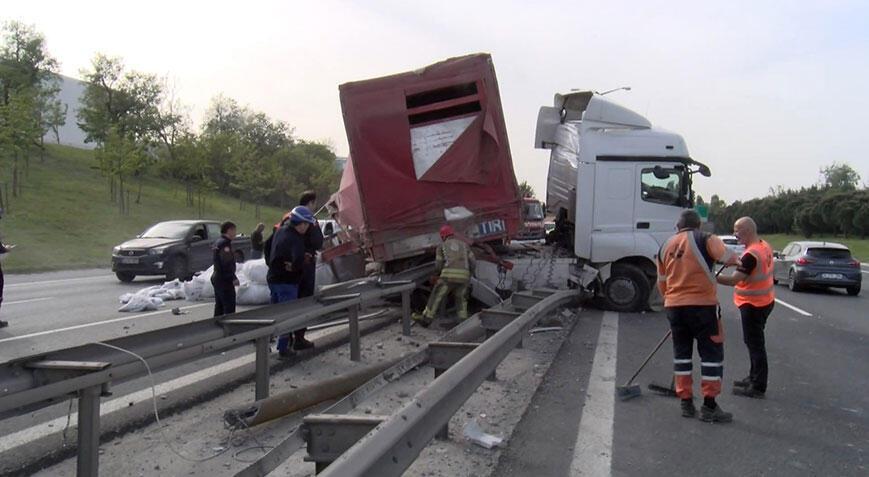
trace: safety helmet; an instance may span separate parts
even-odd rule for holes
[[[305,206],[296,206],[290,213],[290,217],[291,223],[295,224],[302,223],[302,222],[312,224],[316,223],[313,213]]]
[[[440,236],[442,240],[444,240],[449,237],[453,235],[454,235],[454,230],[452,226],[448,224],[444,225],[440,228]]]

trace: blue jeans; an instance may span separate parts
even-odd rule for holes
[[[270,301],[272,304],[288,302],[298,298],[298,284],[268,284],[270,292]],[[290,335],[283,335],[279,337],[277,345],[277,351],[284,351],[289,348],[290,340],[289,342]]]

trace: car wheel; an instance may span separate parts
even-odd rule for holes
[[[617,264],[612,267],[611,277],[603,284],[603,297],[607,308],[614,311],[625,312],[638,312],[644,310],[647,306],[651,289],[651,285],[649,280],[639,267],[629,264]]]
[[[789,288],[792,292],[797,292],[801,291],[802,287],[798,284],[793,270],[792,269],[789,273],[788,289]]]
[[[172,259],[171,260],[168,267],[168,272],[166,276],[167,280],[171,280],[178,279],[183,281],[188,278],[188,270],[186,258],[179,256]]]
[[[851,296],[857,296],[860,292],[861,288],[860,284],[856,286],[848,287],[846,289],[847,293]]]
[[[116,272],[116,276],[121,282],[128,283],[132,282],[135,279],[136,275],[132,273],[128,272]]]
[[[243,263],[245,260],[244,253],[240,250],[236,250],[235,253],[235,259],[236,263]]]
[[[779,280],[777,278],[773,278],[773,283],[774,285],[778,285],[779,284]]]

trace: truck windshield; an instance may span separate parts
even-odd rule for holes
[[[542,205],[538,202],[531,203],[525,203],[524,208],[524,214],[526,219],[533,220],[543,220],[544,216]]]
[[[185,238],[190,229],[191,225],[167,222],[154,225],[141,234],[141,238],[158,238],[181,239]]]

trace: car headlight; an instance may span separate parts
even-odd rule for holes
[[[153,248],[148,251],[149,255],[160,255],[164,253],[165,249],[166,248]]]
[[[117,246],[112,249],[112,254],[115,255],[119,255],[121,248],[118,246]]]

